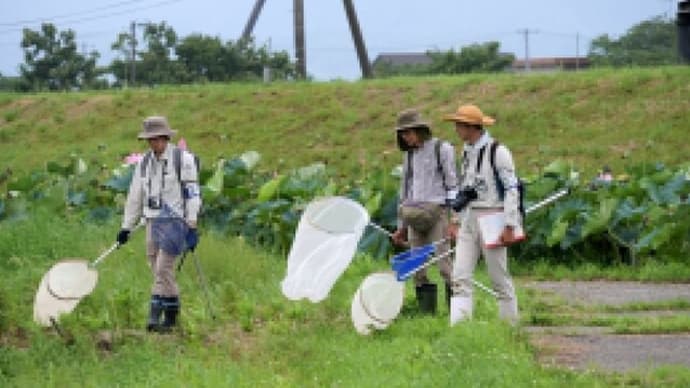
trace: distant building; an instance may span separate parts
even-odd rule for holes
[[[547,57],[545,58],[533,58],[529,59],[529,71],[538,72],[566,71],[570,71],[586,69],[590,67],[589,59],[585,57]],[[527,72],[527,64],[525,60],[515,60],[512,64],[509,70],[515,72]]]
[[[393,67],[428,65],[432,63],[432,58],[425,53],[382,53],[377,56],[372,64],[375,67],[385,65]]]

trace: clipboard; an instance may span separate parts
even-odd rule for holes
[[[505,227],[505,217],[503,211],[497,211],[478,215],[478,223],[484,247],[489,248],[496,248],[506,246],[500,241],[500,237]],[[514,228],[515,243],[525,240],[526,238],[523,227],[519,225]]]

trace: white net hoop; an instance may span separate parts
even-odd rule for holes
[[[35,322],[43,326],[51,326],[53,323],[58,321],[60,315],[70,313],[76,307],[80,300],[81,299],[62,299],[54,297],[49,291],[47,286],[48,280],[48,272],[43,277],[40,283],[35,297],[33,313],[33,317]]]
[[[90,268],[88,261],[76,259],[65,259],[55,264],[47,273],[47,290],[55,297],[61,299],[80,299],[92,292],[96,285],[98,278],[97,270]]]
[[[344,197],[328,197],[313,201],[308,205],[299,222],[288,258],[287,273],[281,284],[283,295],[292,300],[306,298],[313,302],[319,302],[327,296],[334,284],[347,267],[353,258],[360,238],[369,220],[368,212],[356,202]]]
[[[404,292],[404,283],[397,281],[393,272],[379,272],[367,276],[356,291],[352,301],[351,310],[351,315],[354,327],[358,333],[365,335],[370,334],[372,329],[382,330],[388,327],[393,320],[397,317],[402,307]]]

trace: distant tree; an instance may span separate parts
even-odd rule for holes
[[[224,60],[225,49],[221,40],[217,37],[204,36],[199,34],[193,34],[183,38],[175,48],[175,51],[179,61],[184,66],[192,81],[196,82],[211,81],[224,81],[229,78],[226,64]]]
[[[588,56],[592,64],[596,66],[650,66],[678,63],[677,44],[677,30],[674,21],[658,16],[635,25],[618,39],[614,39],[605,34],[599,36],[592,40]]]
[[[167,25],[165,21],[158,24],[148,24],[144,30],[143,39],[146,45],[147,49],[139,54],[141,60],[137,70],[137,81],[143,83],[151,85],[160,84],[167,84],[185,82],[188,77],[183,66],[173,59],[174,51],[177,44],[178,37],[173,28]]]
[[[193,34],[179,40],[173,29],[163,23],[148,25],[144,32],[144,40],[146,48],[138,52],[135,68],[137,83],[150,84],[204,82],[220,82],[234,80],[261,79],[264,66],[271,67],[273,79],[286,79],[294,76],[294,66],[287,51],[271,52],[264,46],[256,47],[251,39],[240,43],[231,41],[224,43],[217,37]],[[131,68],[131,36],[127,33],[120,33],[111,48],[120,53],[120,57],[111,63],[110,70],[117,80],[115,85],[123,85]]]
[[[39,32],[24,28],[21,46],[24,50],[25,63],[20,66],[22,90],[69,90],[75,88],[87,88],[95,82],[99,73],[96,68],[96,61],[100,55],[94,50],[87,56],[78,53],[75,32],[70,29],[60,32],[52,23],[43,23]]]
[[[500,43],[494,41],[462,47],[458,53],[451,49],[445,52],[435,51],[427,52],[432,59],[429,71],[434,74],[451,74],[481,72],[500,72],[506,69],[515,59],[513,54],[500,53]]]

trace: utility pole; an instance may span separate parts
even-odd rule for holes
[[[352,0],[343,0],[344,5],[349,24],[359,61],[363,78],[372,78],[373,74],[372,75],[371,65],[369,61],[366,49],[357,17]]]
[[[135,85],[136,79],[136,70],[135,66],[136,56],[136,22],[132,21],[130,25],[130,42],[131,48],[130,69],[130,83],[132,87]]]
[[[296,61],[297,59],[296,68],[298,78],[306,79],[306,61],[305,46],[304,23],[304,5],[303,0],[294,0],[294,27],[295,49]]]
[[[525,29],[519,30],[517,32],[524,35],[525,55],[524,54],[525,69],[526,73],[531,71],[530,59],[529,54],[529,34],[532,33],[536,33],[539,31],[535,30],[530,30],[526,28]]]
[[[575,34],[575,71],[581,70],[580,69],[580,34],[579,32]]]
[[[253,8],[249,18],[242,33],[240,40],[245,43],[250,39],[252,31],[255,25],[261,11],[265,3],[265,0],[257,0]]]

